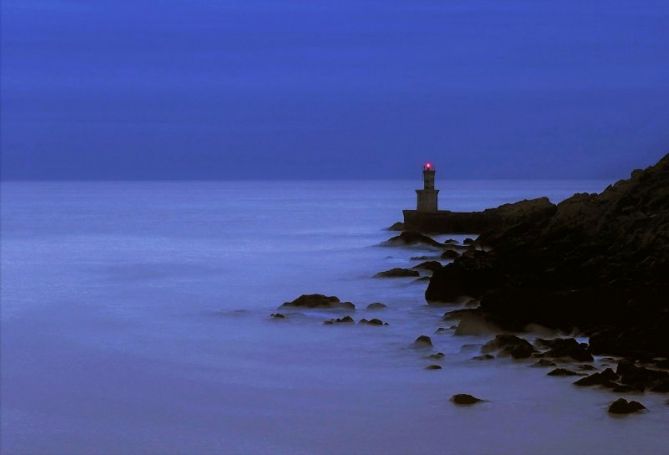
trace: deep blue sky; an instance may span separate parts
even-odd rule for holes
[[[415,178],[422,160],[433,160],[444,178],[618,178],[633,168],[649,165],[669,150],[669,0],[601,0],[300,0],[2,0],[2,148],[4,177],[13,179],[326,178]]]

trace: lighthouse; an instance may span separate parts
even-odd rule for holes
[[[438,212],[438,194],[439,190],[436,190],[434,185],[435,177],[435,170],[433,165],[429,161],[423,165],[423,179],[424,185],[423,189],[416,190],[417,196],[417,212]]]

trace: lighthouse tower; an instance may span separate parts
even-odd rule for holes
[[[423,189],[416,190],[417,196],[417,212],[437,212],[438,208],[438,194],[439,190],[436,190],[434,185],[435,175],[435,169],[431,162],[426,162],[423,167],[423,175],[424,185]]]

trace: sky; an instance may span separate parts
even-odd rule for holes
[[[669,151],[669,0],[656,0],[188,0],[2,0],[2,82],[1,116],[2,178],[7,179],[129,180],[142,179],[380,179],[415,178],[423,161],[434,161],[441,178],[609,179],[626,177],[632,169],[650,165]]]

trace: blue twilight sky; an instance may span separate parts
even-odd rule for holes
[[[434,160],[443,178],[618,178],[633,168],[649,165],[669,150],[669,1],[663,0],[133,0],[2,0],[2,153],[4,178],[16,179],[415,178],[422,160]]]

